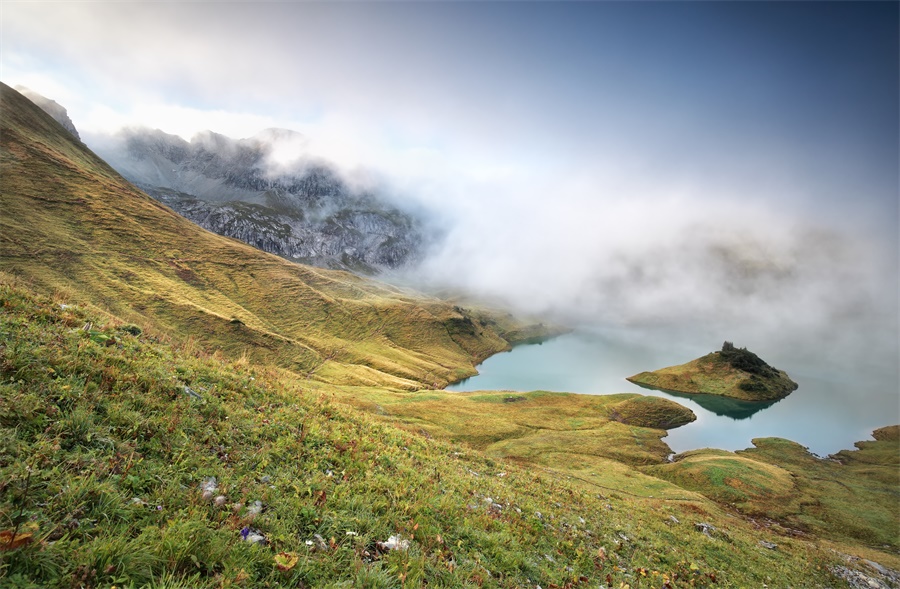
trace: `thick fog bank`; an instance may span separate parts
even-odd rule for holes
[[[725,338],[765,353],[820,364],[835,362],[896,374],[898,347],[897,227],[883,229],[850,211],[782,206],[774,199],[659,191],[605,195],[601,188],[583,184],[573,187],[561,183],[539,189],[498,190],[480,194],[475,191],[445,200],[442,219],[448,234],[420,266],[407,273],[406,279],[425,289],[458,292],[508,305],[519,312],[541,314],[574,327],[616,329],[625,337],[663,337],[689,346],[720,345]]]

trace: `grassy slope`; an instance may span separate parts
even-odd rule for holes
[[[661,477],[720,502],[732,505],[750,516],[776,519],[787,526],[833,540],[860,544],[892,553],[894,566],[900,561],[896,556],[900,550],[900,511],[900,446],[898,442],[899,425],[875,431],[876,441],[857,443],[857,452],[843,451],[831,458],[820,459],[798,444],[779,438],[753,439],[754,448],[735,453],[707,449],[688,452],[678,456],[674,463],[643,469],[646,473]]]
[[[341,534],[332,522],[357,521],[361,509],[380,526],[360,549],[359,543],[308,559],[293,579],[317,586],[341,581],[353,586],[393,586],[404,572],[372,557],[371,542],[394,531],[416,532],[391,510],[396,503],[467,540],[474,525],[479,541],[463,549],[470,566],[443,563],[464,545],[400,560],[408,567],[440,586],[490,585],[577,584],[574,570],[595,582],[609,578],[636,586],[661,586],[664,573],[674,586],[725,579],[725,585],[796,584],[806,572],[804,558],[820,565],[835,558],[805,541],[781,540],[778,554],[760,550],[756,541],[780,530],[755,531],[708,500],[628,465],[660,463],[669,449],[660,441],[664,428],[689,416],[678,405],[628,395],[606,398],[535,393],[509,404],[497,393],[459,395],[436,391],[407,392],[471,373],[473,363],[512,341],[541,335],[540,326],[523,327],[500,315],[458,308],[344,274],[297,266],[195,228],[128,185],[94,156],[58,132],[53,122],[4,90],[0,246],[0,266],[10,302],[4,306],[3,414],[2,513],[11,527],[22,515],[37,542],[7,556],[19,564],[0,570],[10,580],[18,572],[62,585],[103,585],[125,576],[139,586],[148,578],[201,576],[188,585],[271,584],[285,581],[272,567],[275,548],[304,555],[298,534]],[[302,512],[266,520],[272,550],[248,555],[233,533],[245,516],[224,514],[197,500],[196,483],[210,473],[228,481],[229,494],[261,494],[259,467],[286,482],[270,491]],[[309,515],[323,487],[297,484],[305,479],[323,463],[339,465],[349,451],[362,480],[329,506],[329,519]],[[468,507],[501,493],[521,509],[568,515],[567,524],[505,519],[496,537],[499,514]],[[136,492],[177,507],[176,515],[147,519],[121,509]],[[332,398],[364,407],[403,427],[446,439],[428,442],[326,402]],[[373,478],[383,456],[398,457],[403,476]],[[296,426],[308,413],[326,432],[319,441]],[[198,409],[182,396],[184,383],[208,394]],[[115,327],[126,321],[140,324],[147,335],[135,341]],[[689,524],[705,520],[728,532],[710,539]],[[460,464],[445,440],[464,443],[485,453],[460,450],[471,463]],[[447,477],[456,484],[447,505],[434,494]],[[572,522],[607,530],[602,542]],[[57,298],[34,301],[23,283]],[[592,558],[590,575],[585,555],[603,546],[608,558]],[[150,562],[134,560],[142,540]],[[171,337],[182,345],[177,351],[158,343]],[[81,534],[81,511],[88,513],[89,533]],[[350,449],[366,443],[369,449],[361,458]],[[78,332],[83,320],[102,330]],[[101,346],[107,336],[116,336],[119,345]],[[121,463],[134,449],[142,460]],[[330,416],[341,414],[338,434]],[[34,487],[23,468],[33,466]],[[615,563],[609,552],[629,557]]]
[[[206,355],[189,346],[174,347],[133,331],[89,306],[38,296],[5,281],[0,286],[0,539],[19,533],[16,548],[0,544],[0,585],[7,587],[275,587],[535,587],[647,587],[836,586],[826,567],[839,557],[805,540],[759,530],[696,495],[666,500],[610,492],[578,480],[492,458],[466,447],[418,436],[381,423],[377,418],[331,401],[333,384],[292,379],[284,370]],[[220,507],[202,497],[202,482],[214,476],[226,504]],[[410,542],[406,552],[378,549],[392,534]],[[266,536],[268,544],[256,545],[240,540],[245,526]],[[717,528],[710,537],[694,528],[701,521]],[[776,551],[759,546],[760,538],[779,543]],[[261,500],[263,512],[254,517],[247,508]],[[288,571],[277,568],[279,557],[288,563],[297,561]]]
[[[732,366],[722,358],[719,352],[715,352],[684,364],[664,368],[650,372],[643,372],[627,378],[632,383],[653,388],[691,394],[709,394],[725,396],[748,401],[765,401],[783,398],[796,389],[796,385],[784,371],[777,371],[777,376],[764,378],[757,377]],[[753,382],[759,390],[748,391],[741,388],[741,384]]]
[[[474,364],[493,353],[508,348],[518,326],[482,320],[455,306],[343,273],[296,265],[237,242],[202,230],[140,192],[70,136],[57,132],[56,123],[19,94],[2,87],[2,188],[0,192],[0,268],[23,277],[49,291],[57,290],[85,300],[98,301],[118,317],[152,326],[161,332],[196,338],[208,349],[220,349],[234,357],[246,352],[254,360],[275,363],[299,373],[334,382],[417,388],[424,382],[439,386],[474,373]]]

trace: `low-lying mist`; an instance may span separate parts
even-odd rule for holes
[[[257,162],[266,177],[301,175],[311,162],[327,162],[346,184],[363,193],[373,191],[430,225],[431,244],[419,264],[386,278],[423,289],[488,302],[581,329],[615,329],[624,336],[665,338],[694,347],[714,349],[726,339],[759,351],[761,355],[788,357],[817,364],[836,363],[888,370],[896,381],[898,345],[897,224],[872,222],[873,215],[832,199],[816,204],[815,198],[792,194],[788,185],[774,181],[736,188],[717,178],[689,182],[663,168],[657,177],[641,177],[632,169],[608,166],[587,173],[574,170],[582,164],[484,167],[445,165],[429,153],[418,159],[384,157],[365,167],[356,157],[341,159],[339,151],[328,151],[325,159],[305,135],[272,128],[242,141],[260,145],[266,156]],[[117,152],[95,135],[87,140],[105,153]]]
[[[657,191],[604,195],[601,185],[559,182],[548,186],[458,194],[444,202],[443,213],[435,219],[448,233],[407,278],[425,289],[458,293],[509,306],[520,312],[545,316],[564,324],[585,329],[615,328],[637,337],[663,337],[715,349],[726,339],[766,354],[819,363],[837,361],[897,372],[897,255],[890,236],[867,234],[859,227],[839,225],[818,214],[755,199]],[[441,211],[441,202],[432,200],[432,206]]]

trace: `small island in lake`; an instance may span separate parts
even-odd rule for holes
[[[798,388],[798,384],[789,378],[786,373],[773,367],[745,348],[735,348],[732,343],[725,341],[721,351],[714,352],[685,364],[663,368],[652,372],[643,372],[626,379],[632,383],[651,388],[682,393],[719,395],[749,401],[772,401],[785,397]]]

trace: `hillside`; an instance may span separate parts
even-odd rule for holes
[[[492,354],[508,348],[517,333],[536,333],[505,318],[460,307],[340,272],[301,266],[199,228],[136,189],[70,135],[59,133],[58,125],[16,91],[2,87],[2,191],[0,195],[0,268],[50,292],[59,292],[102,303],[114,315],[181,338],[193,338],[207,349],[277,364],[301,375],[334,382],[419,388],[423,382],[438,387],[475,373],[474,364]]]
[[[864,561],[832,550],[849,550],[841,543],[818,545],[814,538],[769,520],[744,520],[703,496],[641,474],[612,459],[603,462],[604,485],[578,475],[560,475],[555,466],[523,465],[490,457],[463,444],[440,441],[398,429],[332,400],[333,385],[296,379],[283,370],[201,353],[193,345],[170,346],[90,305],[36,295],[7,276],[0,276],[0,434],[0,586],[21,588],[118,587],[214,588],[223,587],[657,587],[842,586],[840,578],[889,579]],[[872,548],[859,554],[896,568],[900,559]],[[626,423],[636,410],[617,398],[613,403]],[[511,406],[496,395],[494,400],[470,398],[483,406]],[[859,461],[877,470],[877,453]]]
[[[131,186],[24,97],[1,88],[0,229],[0,586],[7,587],[476,587],[889,587],[898,583],[897,434],[891,427],[827,464],[789,441],[763,440],[754,449],[693,467],[706,456],[669,458],[666,430],[694,420],[692,412],[670,401],[630,394],[599,397],[544,392],[455,394],[435,389],[472,372],[479,358],[549,331],[539,323],[520,323],[504,313],[458,306],[343,273],[300,266],[198,228]]]
[[[760,402],[781,399],[797,389],[798,385],[784,372],[770,366],[756,355],[744,348],[738,349],[726,341],[721,351],[715,352],[681,365],[668,367],[650,372],[643,372],[626,379],[638,385],[679,393],[719,395],[746,401]]]

